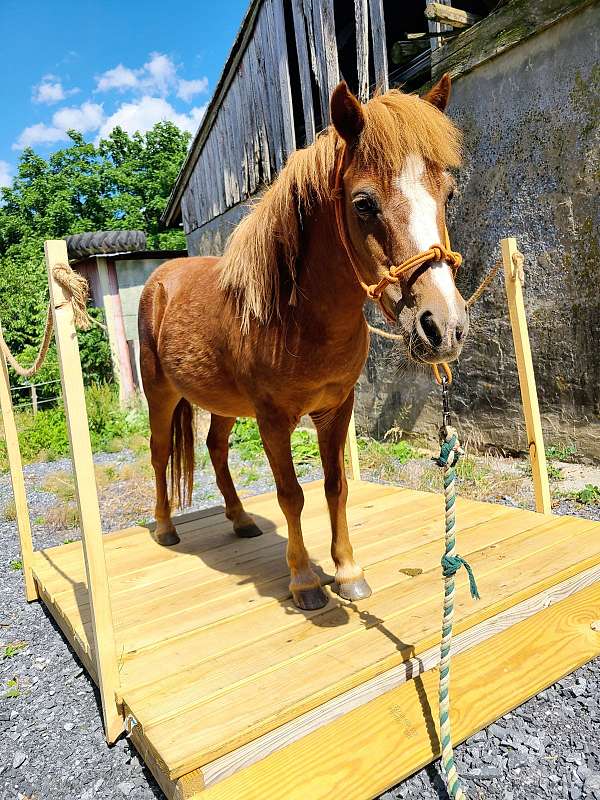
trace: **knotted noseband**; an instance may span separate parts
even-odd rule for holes
[[[358,260],[348,233],[344,207],[344,190],[343,181],[344,165],[346,148],[342,147],[335,171],[333,198],[337,231],[359,284],[365,292],[369,299],[378,303],[385,317],[390,321],[395,322],[395,318],[388,312],[382,301],[382,295],[387,286],[398,283],[402,275],[425,264],[431,264],[441,261],[446,261],[453,271],[454,278],[462,262],[461,254],[451,249],[448,231],[444,225],[445,243],[433,245],[427,250],[407,258],[399,264],[388,267],[386,272],[377,283],[369,284],[363,279],[358,264]],[[442,383],[437,365],[431,364],[437,382]],[[444,362],[442,366],[450,382],[452,378],[451,370]]]

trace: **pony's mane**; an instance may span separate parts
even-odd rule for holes
[[[300,237],[300,211],[308,211],[312,206],[331,200],[337,154],[343,143],[332,125],[317,136],[313,144],[292,154],[278,176],[232,233],[225,248],[219,280],[221,288],[235,297],[241,318],[242,330],[247,331],[252,317],[265,323],[278,305],[281,279],[286,275],[295,290],[296,266]],[[379,173],[388,176],[398,174],[408,154],[415,153],[444,168],[460,164],[461,134],[449,118],[432,105],[416,96],[395,89],[374,97],[362,106],[366,122],[352,157],[359,163],[376,167]]]

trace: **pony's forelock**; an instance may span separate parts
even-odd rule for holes
[[[299,210],[309,211],[312,206],[331,201],[336,160],[343,143],[331,125],[318,136],[313,144],[292,154],[276,180],[252,206],[250,211],[234,230],[228,241],[222,261],[220,287],[235,298],[241,319],[242,330],[247,332],[252,318],[264,323],[270,318],[279,304],[281,277],[287,275],[293,287],[296,280],[296,262],[299,252],[300,230]],[[391,90],[374,97],[363,106],[365,125],[353,153],[356,163],[389,177],[400,172],[408,154],[420,154],[426,160],[443,168],[459,166],[461,155],[461,134],[448,117],[426,101],[398,90]]]

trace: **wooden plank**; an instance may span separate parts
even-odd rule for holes
[[[346,800],[364,800],[379,794],[439,756],[437,683],[439,673],[432,669],[420,678],[418,685],[411,681],[347,714],[334,722],[208,789],[202,795],[203,800],[263,800],[303,800],[307,797],[321,800],[342,794]],[[452,724],[455,743],[464,740],[600,653],[600,634],[590,626],[600,613],[600,584],[596,584],[510,628],[452,659]]]
[[[119,684],[109,587],[103,546],[101,525],[91,448],[80,358],[71,302],[54,278],[53,271],[57,265],[68,264],[67,248],[64,240],[45,241],[45,256],[58,354],[64,405],[72,459],[84,552],[94,635],[94,645],[106,736],[110,743],[122,733],[122,719],[115,700]]]
[[[387,46],[383,4],[383,0],[369,0],[369,4],[374,64],[376,85],[378,90],[385,92],[389,89],[388,73]]]
[[[215,784],[231,775],[334,721],[344,715],[433,668],[439,664],[439,646],[434,646],[417,658],[413,658],[341,695],[242,747],[202,767],[206,787]],[[582,590],[600,581],[600,566],[595,566],[479,624],[454,638],[452,651],[454,657],[498,634]]]
[[[505,4],[479,22],[464,31],[453,41],[432,53],[432,79],[437,80],[447,71],[452,78],[467,73],[479,65],[546,29],[570,14],[578,12],[596,0],[530,0],[526,3],[517,3],[513,2]]]
[[[369,44],[368,21],[368,0],[355,0],[355,21],[356,31],[357,53],[358,95],[359,100],[364,103],[369,99]]]
[[[450,26],[454,28],[465,28],[479,21],[481,17],[471,13],[455,7],[441,3],[427,3],[425,10],[425,17],[430,20]]]
[[[143,728],[146,736],[168,764],[174,777],[228,751],[392,667],[433,645],[439,637],[436,621],[439,614],[439,576],[432,573],[416,579],[406,589],[399,607],[397,596],[390,592],[387,607],[379,606],[373,623],[357,636],[354,624],[333,642],[321,643],[307,655],[306,649],[300,658],[289,657],[284,664],[268,665],[261,672],[238,679],[249,665],[242,655],[239,659],[228,658],[221,667],[218,658],[202,672],[201,690],[212,689],[212,694],[178,714],[176,724],[173,717]],[[556,572],[556,563],[565,563],[573,551],[573,536],[558,542],[550,535],[556,523],[552,521],[537,528],[536,547],[532,552],[531,543],[523,540],[508,551],[511,557],[499,558],[493,546],[471,556],[485,600],[470,613],[472,604],[466,600],[466,586],[462,586],[457,611],[457,633],[512,605],[515,593],[530,596],[569,577]],[[168,714],[175,704],[173,688],[163,682],[156,689],[156,702],[149,703],[143,713],[125,698],[125,704],[140,721],[160,717],[161,709]],[[586,533],[577,535],[578,552],[600,560],[597,543],[598,525],[592,524]],[[182,673],[178,686],[187,693],[191,685],[186,673]],[[210,729],[198,725],[198,719],[211,719]],[[187,731],[185,738],[177,734],[177,727]],[[308,637],[318,636],[312,628],[306,631]],[[158,699],[164,688],[166,705]]]
[[[523,276],[514,258],[518,252],[515,238],[506,238],[501,240],[501,248],[504,267],[505,283],[518,370],[520,387],[528,440],[528,447],[533,479],[536,509],[538,512],[550,514],[552,509],[540,413],[523,296]]]
[[[15,506],[25,589],[25,595],[28,602],[38,599],[38,594],[32,572],[33,546],[31,527],[23,470],[16,425],[12,402],[9,375],[4,354],[0,348],[0,409],[2,413],[2,420]]]
[[[428,29],[430,33],[438,34],[430,38],[430,46],[432,53],[433,53],[442,47],[442,41],[439,35],[442,32],[449,30],[448,26],[440,23],[440,22],[434,19],[428,19]],[[441,5],[451,5],[451,0],[441,0]]]
[[[352,411],[347,436],[347,446],[349,454],[352,479],[356,480],[360,480],[361,476],[359,455],[356,430],[354,410]]]
[[[295,40],[298,59],[301,93],[303,110],[306,145],[311,144],[314,140],[316,131],[312,95],[308,46],[306,36],[306,26],[303,8],[302,0],[292,0]]]
[[[273,29],[273,43],[279,82],[279,107],[282,118],[283,147],[285,156],[284,161],[296,148],[291,87],[288,61],[285,22],[282,0],[272,0],[271,10]]]

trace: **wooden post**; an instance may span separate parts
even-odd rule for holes
[[[66,244],[64,240],[45,241],[45,254],[59,363],[66,420],[69,437],[82,536],[93,636],[93,643],[107,740],[113,743],[123,730],[123,721],[116,700],[119,681],[112,613],[91,447],[82,373],[72,307],[63,290],[54,279],[53,270],[56,264],[68,264]]]
[[[352,411],[347,436],[347,444],[350,460],[351,471],[352,479],[357,480],[361,480],[359,457],[357,439],[355,421],[354,411]]]
[[[501,248],[511,324],[516,354],[517,365],[528,440],[528,448],[533,478],[536,510],[541,513],[551,514],[551,502],[543,435],[527,323],[523,298],[523,277],[514,260],[514,255],[518,252],[515,238],[506,238],[501,240]]]
[[[31,394],[32,406],[33,416],[36,416],[38,412],[37,393],[35,384],[31,384],[30,388],[31,390]]]
[[[23,470],[12,403],[9,378],[6,361],[4,355],[0,349],[0,405],[15,504],[17,525],[19,535],[26,599],[30,602],[39,598],[32,572],[32,564],[33,548],[31,527],[25,487]]]

